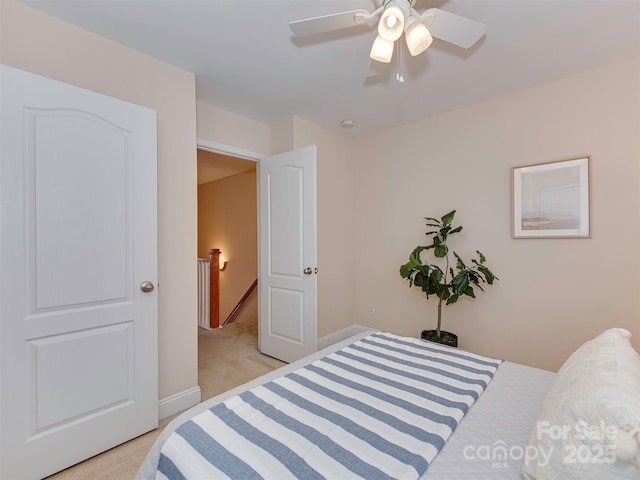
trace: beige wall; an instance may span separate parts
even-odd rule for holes
[[[159,263],[159,397],[163,398],[197,386],[196,283],[194,259],[196,255],[196,139],[195,84],[194,75],[12,1],[2,0],[0,4],[1,19],[0,61],[5,64],[157,110],[158,128],[158,207]]]
[[[413,335],[434,323],[435,305],[426,303],[417,290],[410,290],[396,272],[410,250],[424,239],[423,215],[439,215],[455,207],[465,230],[452,245],[465,255],[479,247],[502,280],[474,302],[465,300],[445,310],[445,325],[460,334],[463,347],[547,368],[556,368],[572,348],[609,326],[619,325],[633,330],[636,346],[640,345],[639,305],[640,259],[634,253],[640,230],[639,62],[633,61],[579,75],[355,141],[335,135],[297,117],[290,122],[293,133],[279,131],[279,144],[287,140],[294,148],[318,144],[319,306],[319,332],[320,336],[356,322]],[[168,396],[196,385],[195,278],[192,265],[196,250],[195,96],[193,75],[11,1],[2,3],[2,62],[158,110],[159,148],[160,335],[160,397]],[[592,155],[593,238],[589,240],[514,240],[510,238],[510,167],[585,155]],[[198,103],[197,136],[261,154],[271,154],[271,130],[268,125]],[[366,314],[368,303],[376,304],[375,317]]]
[[[462,347],[554,370],[580,342],[615,324],[632,330],[636,347],[640,347],[640,257],[636,252],[640,231],[640,63],[637,59],[500,98],[355,141],[331,133],[297,117],[280,121],[273,137],[271,126],[205,104],[197,103],[197,137],[265,155],[290,144],[294,149],[313,144],[318,145],[318,172],[319,336],[356,322],[411,335],[434,325],[435,303],[426,303],[417,290],[410,290],[396,271],[413,247],[424,240],[424,215],[440,215],[455,207],[464,230],[451,245],[465,256],[479,247],[502,280],[475,301],[465,299],[445,310],[445,326],[459,333]],[[0,62],[155,109],[158,113],[160,398],[194,387],[197,383],[196,294],[193,259],[196,255],[196,112],[194,75],[14,2],[1,1]],[[515,240],[510,237],[510,167],[581,156],[592,155],[592,240]],[[376,316],[366,315],[369,303],[375,304]]]
[[[197,102],[197,127],[198,137],[207,140],[255,153],[265,155],[271,154],[271,129],[268,125],[250,118],[241,116],[202,102]]]
[[[222,252],[222,259],[228,262],[226,269],[220,272],[220,322],[224,321],[257,277],[257,199],[256,174],[255,170],[198,185],[198,257],[208,258],[209,248],[219,248]],[[239,312],[234,321],[257,317],[257,289]]]
[[[474,301],[466,299],[444,309],[444,327],[457,333],[464,348],[548,369],[557,369],[568,354],[582,342],[609,327],[620,326],[632,331],[636,348],[640,347],[640,256],[637,251],[640,238],[640,58],[568,78],[358,140],[355,256],[356,310],[354,321],[403,334],[418,335],[421,329],[435,327],[436,303],[432,298],[428,303],[417,288],[410,289],[397,271],[415,245],[424,244],[424,216],[441,216],[452,209],[458,209],[457,220],[465,229],[450,241],[452,247],[466,258],[478,248],[501,280]],[[592,239],[512,239],[510,235],[511,167],[583,156],[592,156]],[[368,303],[375,304],[376,316],[366,315]]]
[[[332,133],[298,117],[293,117],[293,148],[297,149],[310,145],[317,145],[318,251],[318,335],[322,336],[355,323],[354,308],[356,271],[353,259],[357,249],[354,241],[355,235],[356,199],[355,182],[356,177],[355,144],[353,140]]]

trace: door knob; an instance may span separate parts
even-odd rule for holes
[[[145,281],[141,283],[140,288],[142,292],[147,293],[152,292],[154,289],[155,288],[153,283],[150,281]]]
[[[304,269],[303,273],[306,275],[311,275],[313,271],[311,267],[308,267]]]

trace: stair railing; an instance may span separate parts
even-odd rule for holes
[[[231,322],[232,320],[242,307],[256,287],[258,283],[258,279],[256,279],[249,288],[225,320],[222,325],[224,326]]]

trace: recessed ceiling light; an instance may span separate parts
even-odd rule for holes
[[[355,122],[352,120],[344,120],[340,122],[341,127],[347,129],[353,128],[355,126]]]

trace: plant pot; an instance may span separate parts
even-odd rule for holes
[[[427,340],[450,346],[457,347],[457,335],[446,331],[441,330],[441,336],[438,338],[436,330],[423,330],[421,334],[421,338]]]

